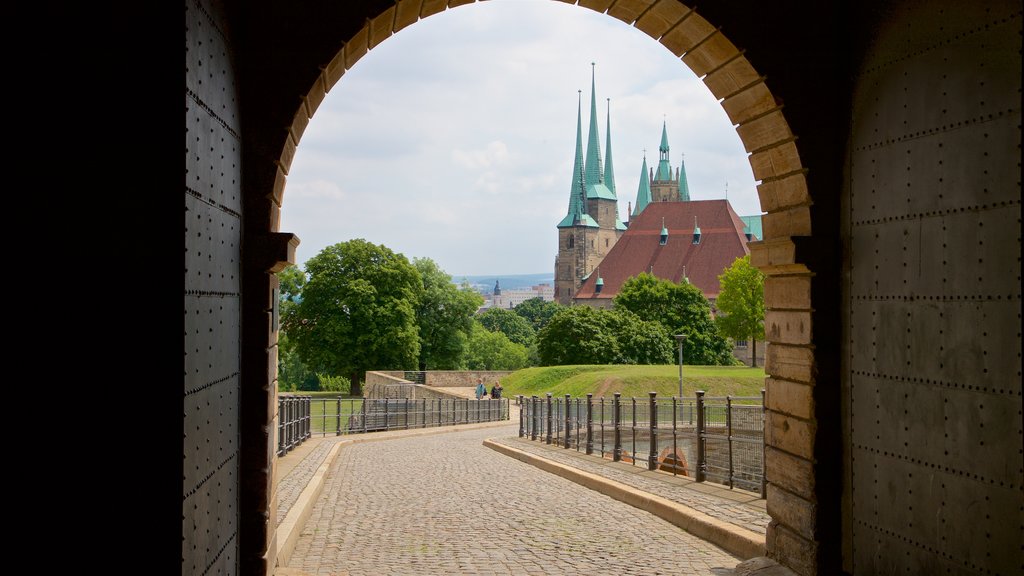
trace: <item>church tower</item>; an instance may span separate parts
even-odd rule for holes
[[[557,226],[559,231],[559,246],[555,264],[555,300],[564,305],[571,304],[572,298],[584,279],[592,272],[621,236],[626,228],[619,216],[614,181],[614,174],[611,150],[610,123],[607,128],[606,155],[603,169],[599,140],[594,73],[592,68],[592,90],[589,133],[585,160],[583,155],[581,101],[578,102],[576,146],[570,192],[568,213]],[[610,122],[610,103],[607,117]]]
[[[691,201],[685,168],[684,159],[681,158],[680,167],[676,169],[674,179],[669,158],[670,147],[668,143],[666,123],[663,123],[663,129],[659,151],[659,161],[656,169],[652,167],[648,172],[645,155],[635,205],[630,218],[638,216],[651,202],[687,202]]]
[[[652,170],[650,181],[651,197],[651,202],[667,202],[680,200],[679,194],[680,188],[678,170],[674,179],[669,157],[670,148],[668,143],[666,123],[663,123],[663,129],[659,151],[659,161],[656,171]]]

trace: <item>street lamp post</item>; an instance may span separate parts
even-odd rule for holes
[[[685,338],[685,334],[676,334],[675,337],[679,346],[678,358],[679,366],[679,386],[678,395],[681,400],[683,396],[683,343]]]

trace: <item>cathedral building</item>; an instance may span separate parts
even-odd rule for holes
[[[589,132],[585,159],[582,144],[581,98],[578,104],[575,156],[571,179],[569,204],[567,214],[558,224],[559,246],[555,264],[555,301],[568,306],[584,279],[592,272],[625,232],[626,227],[619,217],[612,158],[610,123],[610,104],[606,127],[606,154],[603,165],[600,150],[594,78],[592,72],[592,85]]]

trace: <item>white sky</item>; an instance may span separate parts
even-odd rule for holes
[[[450,9],[404,29],[369,52],[331,90],[312,119],[298,147],[285,190],[281,230],[296,233],[302,241],[297,254],[300,265],[330,244],[361,237],[411,257],[430,257],[451,274],[520,274],[552,271],[557,248],[556,224],[567,212],[575,139],[577,90],[583,90],[583,135],[585,148],[589,115],[591,62],[595,62],[601,150],[605,154],[606,98],[611,98],[613,164],[622,220],[626,220],[627,202],[635,202],[644,148],[649,166],[656,165],[663,117],[667,122],[673,169],[684,156],[692,199],[724,198],[727,181],[729,199],[739,215],[760,214],[753,176],[739,138],[715,97],[680,60],[644,33],[604,14],[548,0],[496,0]]]

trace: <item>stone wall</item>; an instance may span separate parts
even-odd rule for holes
[[[415,384],[404,379],[404,371],[368,371],[365,375],[363,393],[365,398],[412,398]]]
[[[483,379],[484,383],[489,389],[495,381],[504,377],[512,373],[512,371],[428,371],[426,374],[425,385],[433,387],[472,387],[476,386],[478,377]]]

